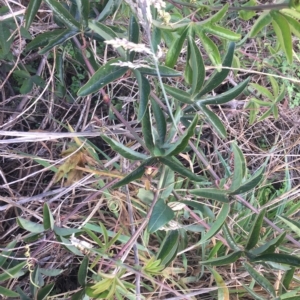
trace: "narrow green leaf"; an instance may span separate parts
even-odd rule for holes
[[[107,1],[105,6],[102,10],[100,14],[97,18],[96,20],[99,22],[101,22],[105,20],[108,16],[112,16],[118,8],[121,2],[121,0],[110,0],[108,1]],[[84,1],[86,0],[82,0]]]
[[[168,67],[166,66],[160,65],[158,66],[159,72],[161,77],[178,77],[182,76],[182,73]],[[138,68],[136,69],[142,73],[142,74],[147,75],[153,76],[157,76],[157,72],[155,66],[151,65],[148,66],[150,67],[146,67]]]
[[[9,250],[13,248],[14,248],[17,242],[16,240],[12,240],[9,244],[7,244],[5,248],[9,251],[4,251],[0,252],[0,267],[2,267],[7,260],[10,255],[11,255],[12,251],[13,250]]]
[[[170,68],[174,68],[175,64],[176,64],[180,53],[188,31],[186,28],[185,30],[183,30],[181,35],[178,39],[174,39],[172,44],[169,49],[166,55],[165,61],[165,65]]]
[[[16,288],[17,293],[18,292],[20,299],[21,300],[32,300],[32,298],[28,297],[21,289],[18,285]]]
[[[138,44],[139,40],[139,25],[135,16],[133,14],[130,18],[128,32],[128,40],[131,42]],[[131,51],[127,50],[127,60],[132,62],[134,59],[135,55],[135,51]],[[118,1],[120,0],[116,0]]]
[[[226,223],[225,222],[222,228],[223,230],[223,234],[230,248],[236,252],[241,250],[240,248],[233,237]]]
[[[78,256],[84,256],[80,250],[76,247],[72,245],[71,244],[70,240],[67,239],[62,236],[58,235],[56,237],[59,242],[63,243],[64,247],[66,248],[72,253]]]
[[[264,209],[260,211],[260,212],[256,217],[256,218],[252,225],[250,232],[249,232],[247,241],[245,247],[246,250],[249,250],[255,247],[259,239],[261,227],[262,227],[264,217],[266,210]]]
[[[272,107],[271,105],[270,109],[267,110],[257,121],[259,122],[264,120],[268,117],[273,113]]]
[[[193,74],[192,83],[192,95],[194,95],[199,93],[203,85],[205,77],[205,68],[202,56],[194,40],[190,35],[188,38],[188,45],[190,48],[190,59],[189,63],[190,63]]]
[[[57,29],[55,30],[46,32],[38,35],[30,42],[26,45],[25,51],[28,52],[37,48],[45,46],[50,42],[48,41],[58,36],[64,32],[65,32],[65,29]]]
[[[299,21],[296,20],[289,16],[285,14],[284,15],[285,18],[289,24],[291,30],[293,34],[299,38],[300,38],[300,25]]]
[[[278,237],[267,242],[263,245],[257,248],[251,250],[251,254],[255,255],[255,256],[264,254],[273,253],[276,249],[276,248],[280,246],[284,240],[286,235],[286,232],[282,232]]]
[[[76,0],[77,7],[79,14],[80,18],[82,21],[83,26],[84,30],[88,25],[88,22],[90,10],[90,1],[82,0]]]
[[[145,114],[148,107],[148,104],[150,92],[151,89],[150,84],[147,78],[142,75],[139,71],[135,70],[134,69],[134,73],[136,77],[138,82],[140,99],[138,114],[138,122],[140,122],[143,118]]]
[[[226,138],[227,135],[226,130],[223,124],[217,116],[211,111],[206,107],[201,105],[200,107],[202,111],[219,135],[220,137],[225,138]]]
[[[156,231],[160,228],[165,225],[174,218],[174,213],[172,209],[166,204],[164,200],[160,198],[155,205],[148,224],[148,229],[149,233],[152,233]]]
[[[49,229],[53,230],[54,226],[54,219],[50,209],[47,203],[44,203],[43,210],[43,225],[45,230],[49,230]]]
[[[143,116],[142,123],[142,131],[146,146],[147,146],[147,150],[149,150],[151,154],[153,154],[155,147],[154,143],[154,139],[152,131],[152,120],[150,114],[150,109],[148,106],[145,111],[144,118]]]
[[[236,42],[240,40],[241,39],[241,35],[225,28],[215,25],[207,23],[206,23],[203,30],[206,32],[227,40]]]
[[[128,68],[117,66],[119,65],[114,65],[112,64],[117,63],[120,59],[116,58],[111,60],[107,63],[98,69],[95,73],[84,86],[80,88],[78,92],[78,96],[86,96],[95,92],[99,91],[100,89],[108,84],[124,75],[128,69]]]
[[[179,242],[179,234],[178,230],[172,230],[167,233],[161,245],[157,255],[157,260],[161,259],[161,265],[163,265],[166,267],[170,264],[177,254]]]
[[[292,255],[276,253],[270,253],[266,254],[263,254],[252,258],[251,261],[256,262],[265,262],[269,261],[271,262],[280,263],[292,266],[299,268],[300,266],[300,258],[296,256]]]
[[[221,21],[227,12],[229,7],[229,4],[227,3],[224,5],[223,5],[221,9],[214,15],[207,20],[211,23],[215,23]]]
[[[228,191],[229,194],[234,195],[242,194],[247,192],[251,190],[259,184],[263,177],[265,168],[263,167],[257,171],[253,176],[246,181],[237,189],[233,191]]]
[[[165,143],[165,139],[167,131],[166,119],[162,109],[159,106],[155,100],[151,99],[151,104],[153,113],[155,118],[156,126],[158,134],[159,140],[159,144],[162,145]]]
[[[277,97],[274,102],[275,104],[279,104],[284,98],[286,93],[285,86],[282,86],[280,91]],[[275,107],[277,107],[276,105]]]
[[[40,268],[40,273],[47,276],[54,277],[59,275],[65,271],[62,269],[48,269]]]
[[[101,135],[102,139],[107,143],[109,144],[111,148],[119,154],[128,159],[133,160],[144,160],[150,157],[148,157],[148,156],[133,150],[123,145],[123,143],[120,143],[112,139],[107,136],[103,135]]]
[[[251,38],[255,37],[262,29],[270,24],[272,20],[272,18],[269,11],[265,11],[267,12],[263,12],[255,22],[250,31],[249,36]]]
[[[201,29],[197,31],[197,33],[202,43],[202,45],[207,53],[213,65],[217,67],[217,71],[221,72],[221,64],[222,66],[220,54],[218,49],[214,42],[213,42]]]
[[[87,277],[88,265],[89,260],[87,256],[85,256],[82,260],[79,268],[78,275],[78,283],[83,287],[85,287],[87,281]]]
[[[188,93],[182,90],[172,87],[168,85],[164,84],[164,87],[167,93],[169,94],[177,100],[178,100],[186,104],[194,104],[194,103],[191,99],[191,95]]]
[[[28,79],[24,81],[20,89],[20,93],[24,95],[28,93],[32,90],[33,86],[33,82],[31,78],[28,78]]]
[[[205,261],[201,261],[200,264],[204,265],[215,266],[221,266],[230,264],[235,262],[242,256],[243,252],[241,251],[237,251],[227,255],[223,256]]]
[[[232,183],[230,187],[230,190],[234,190],[238,189],[241,185],[243,179],[245,178],[247,169],[246,168],[246,163],[245,158],[242,152],[235,141],[232,144],[232,148],[234,156],[234,167],[233,174]]]
[[[254,300],[266,300],[266,298],[262,297],[256,293],[251,289],[247,286],[245,284],[241,283],[242,285],[248,293],[252,296]]]
[[[287,291],[289,290],[289,286],[293,279],[293,278],[295,271],[295,267],[290,268],[292,269],[286,271],[283,278],[282,283],[284,289],[283,294]]]
[[[198,101],[196,100],[198,105],[218,105],[226,103],[232,100],[242,93],[247,86],[251,78],[250,77],[245,80],[234,87],[223,93],[213,97],[209,97],[207,98],[201,99]],[[195,99],[197,99],[198,95],[197,95]]]
[[[63,236],[71,236],[73,234],[81,232],[81,230],[80,229],[72,228],[65,228],[59,227],[55,225],[54,226],[54,231],[56,235]]]
[[[224,67],[219,73],[218,71],[214,71],[214,72],[206,82],[203,88],[200,92],[195,98],[200,98],[214,89],[222,83],[225,78],[226,78],[230,71],[231,70],[227,69],[229,67],[231,67],[234,55],[235,45],[234,43],[230,43],[222,65],[225,67],[228,67],[225,69]]]
[[[242,10],[238,12],[240,18],[241,18],[246,21],[250,20],[251,19],[255,16],[256,16],[257,12],[249,10]],[[250,6],[255,6],[256,4],[256,0],[251,0],[242,5],[242,7],[245,6],[245,7]]]
[[[203,243],[211,238],[217,234],[221,229],[230,211],[230,204],[228,203],[224,203],[217,217],[215,222],[213,223],[211,227],[205,235],[201,238],[200,243]]]
[[[193,120],[190,125],[184,133],[175,143],[170,145],[171,147],[165,152],[165,156],[175,156],[184,151],[184,150],[187,146],[190,139],[194,134],[195,129],[198,121],[198,115],[196,114]]]
[[[34,19],[41,4],[42,0],[30,0],[30,1],[27,7],[25,14],[25,29],[27,29],[28,30],[31,24]]]
[[[205,179],[203,176],[199,176],[193,173],[188,169],[182,165],[178,162],[175,162],[175,160],[171,158],[167,157],[160,157],[158,158],[160,162],[166,165],[171,169],[176,172],[177,172],[182,175],[189,178],[190,179],[197,182],[205,181]]]
[[[32,222],[23,218],[19,217],[18,216],[17,221],[18,225],[22,228],[30,232],[35,233],[41,233],[45,231],[44,226],[42,224],[38,224],[34,222]]]
[[[43,49],[39,51],[39,54],[44,54],[54,48],[54,47],[62,44],[73,37],[78,34],[78,32],[73,30],[67,29],[55,37],[52,38],[49,42]]]
[[[273,100],[274,102],[275,97],[273,95],[267,88],[255,83],[253,83],[249,84],[257,90],[257,91],[271,100]]]
[[[68,27],[73,30],[80,30],[80,24],[75,19],[63,5],[57,1],[53,0],[44,0],[51,9],[56,17],[63,23]]]
[[[278,97],[279,93],[279,86],[277,81],[275,80],[273,76],[268,76],[269,79],[272,87],[273,95],[276,97]]]
[[[4,287],[0,286],[0,295],[10,297],[19,297],[19,294],[11,290]]]
[[[112,186],[113,189],[120,187],[129,183],[142,177],[145,171],[145,167],[150,166],[154,163],[156,159],[154,158],[150,158],[143,163],[136,169],[124,178]]]
[[[225,300],[230,299],[229,296],[229,290],[220,274],[214,269],[213,268],[209,268],[210,272],[212,273],[216,283],[217,283],[218,289],[218,300]]]
[[[0,275],[0,282],[5,281],[12,278],[18,278],[18,277],[23,275],[25,273],[20,271],[25,267],[25,266],[27,263],[28,262],[24,261],[11,268],[4,270],[4,269],[0,272],[2,272]]]
[[[273,19],[272,22],[273,27],[277,37],[280,44],[285,53],[289,63],[291,64],[293,60],[293,51],[292,38],[290,28],[288,23],[283,14],[280,13],[276,11],[271,11],[270,13]]]
[[[189,193],[201,197],[218,201],[226,203],[230,202],[229,201],[227,192],[225,190],[221,190],[213,188],[202,188],[200,189],[195,189],[189,190]]]
[[[42,300],[47,299],[47,297],[51,292],[54,287],[54,283],[47,285],[42,288],[38,291],[37,298],[37,300]]]
[[[257,272],[251,265],[245,262],[244,261],[244,266],[246,270],[256,282],[260,285],[275,298],[276,296],[276,294],[273,286],[266,278],[266,277]]]
[[[284,216],[276,216],[279,218],[287,225],[289,226],[289,228],[293,231],[300,237],[300,223],[288,218]]]

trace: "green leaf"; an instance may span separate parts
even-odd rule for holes
[[[2,267],[7,260],[10,255],[11,255],[12,251],[13,250],[9,250],[13,248],[14,248],[17,242],[16,238],[15,240],[13,240],[8,244],[7,244],[5,248],[9,251],[4,251],[0,252],[0,267]]]
[[[215,236],[221,229],[230,211],[230,204],[228,203],[224,203],[217,217],[215,222],[213,223],[211,227],[205,235],[201,238],[200,243],[203,243],[209,239]]]
[[[161,77],[178,77],[182,76],[182,73],[168,67],[166,66],[160,65],[158,66],[159,72]],[[155,66],[151,65],[148,66],[150,67],[146,67],[138,68],[136,69],[142,73],[142,74],[147,75],[154,76],[158,76]]]
[[[232,144],[232,148],[234,156],[234,167],[233,174],[232,183],[230,187],[230,190],[234,190],[238,189],[241,185],[242,181],[246,175],[246,171],[247,171],[246,167],[246,163],[245,158],[242,152],[235,141]]]
[[[251,261],[254,262],[267,262],[267,261],[271,262],[280,263],[292,266],[299,268],[300,266],[300,258],[296,256],[292,255],[276,253],[270,253],[266,254],[263,254],[252,258]]]
[[[166,204],[164,200],[160,198],[155,205],[148,224],[148,229],[149,233],[152,233],[156,231],[160,228],[165,225],[174,218],[174,213],[172,209]]]
[[[24,261],[9,269],[3,270],[5,269],[0,270],[3,272],[0,275],[0,282],[5,281],[12,278],[18,278],[18,277],[23,275],[25,273],[20,271],[25,267],[25,266],[27,263],[28,262]]]
[[[214,66],[216,66],[218,72],[221,71],[221,64],[222,66],[220,54],[218,49],[214,42],[208,37],[203,33],[202,29],[196,31],[202,43],[202,45],[207,53],[210,59]]]
[[[130,18],[128,32],[128,40],[131,42],[138,44],[139,40],[139,25],[135,16],[133,14]],[[127,60],[131,62],[134,60],[135,55],[135,51],[133,51],[127,50]],[[120,0],[116,0],[118,1]]]
[[[191,95],[188,93],[182,90],[172,87],[168,85],[164,84],[164,89],[165,87],[166,92],[176,99],[186,104],[194,104],[194,103],[191,99]]]
[[[203,265],[216,266],[221,266],[230,264],[235,262],[242,256],[243,252],[241,251],[237,251],[227,255],[216,258],[211,259],[206,261],[202,261],[199,263]]]
[[[202,188],[200,189],[195,189],[189,190],[189,193],[201,197],[218,201],[226,203],[230,202],[229,201],[228,196],[226,190],[221,190],[213,188]]]
[[[46,276],[48,276],[52,277],[57,276],[64,272],[64,270],[62,269],[48,269],[40,268],[40,273]]]
[[[67,239],[62,236],[58,235],[57,236],[56,235],[57,239],[57,240],[61,242],[61,244],[62,242],[65,248],[66,248],[72,253],[78,256],[81,256],[82,258],[83,255],[80,250],[76,247],[72,245],[69,244],[71,244],[70,240]]]
[[[103,135],[101,135],[102,139],[107,143],[108,143],[113,150],[124,157],[131,160],[144,160],[148,158],[150,158],[149,157],[141,153],[135,151],[123,145],[123,144],[116,141],[115,141],[107,136]]]
[[[245,80],[234,87],[223,93],[216,96],[202,99],[197,102],[198,105],[207,105],[211,104],[214,105],[218,105],[226,103],[232,100],[242,93],[248,84],[251,78],[250,77]],[[198,97],[198,96],[199,95],[195,96]]]
[[[42,0],[30,0],[30,1],[27,7],[25,15],[25,29],[27,29],[28,30],[31,24],[34,19],[41,4]]]
[[[166,165],[171,169],[176,172],[177,172],[182,175],[189,178],[190,179],[197,182],[205,181],[205,179],[203,176],[199,176],[193,173],[185,167],[178,162],[177,163],[174,159],[167,157],[160,157],[158,158],[160,162]]]
[[[51,9],[56,17],[63,23],[68,27],[73,30],[77,30],[76,31],[80,30],[80,23],[75,20],[75,19],[64,6],[60,3],[54,0],[44,0]]]
[[[128,69],[128,68],[117,66],[119,65],[113,65],[111,64],[117,63],[120,59],[116,58],[111,60],[107,63],[98,69],[95,73],[84,86],[80,88],[78,92],[78,96],[86,96],[93,93],[98,91],[103,87],[124,75]]]
[[[156,159],[154,158],[150,158],[143,163],[136,169],[124,178],[112,186],[112,188],[117,188],[127,184],[142,177],[145,171],[145,167],[150,166],[154,163]]]
[[[211,23],[215,23],[221,21],[223,17],[224,17],[228,10],[229,6],[229,4],[227,3],[224,5],[223,5],[221,9],[214,15],[207,20],[208,21]]]
[[[54,286],[54,283],[47,285],[42,288],[38,291],[37,298],[37,300],[42,300],[47,299],[47,297],[51,292]]]
[[[229,191],[227,192],[231,195],[236,195],[245,193],[251,190],[258,185],[261,180],[263,177],[265,168],[263,167],[260,168],[253,176],[246,181],[237,189],[233,191]]]
[[[59,227],[55,225],[54,226],[54,231],[56,235],[61,236],[71,236],[71,235],[76,233],[83,232],[79,229],[73,228],[65,228]]]
[[[223,228],[223,234],[228,244],[231,249],[237,252],[238,251],[240,251],[240,248],[233,237],[226,223],[224,223]]]
[[[264,217],[266,210],[264,209],[260,211],[260,212],[256,217],[256,218],[252,225],[250,232],[249,232],[247,241],[245,247],[246,250],[249,250],[255,247],[259,239],[260,233],[261,228],[263,223]]]
[[[53,230],[54,228],[54,219],[49,207],[47,203],[44,203],[43,210],[43,225],[45,230],[49,230],[49,229]]]
[[[161,259],[161,265],[163,265],[166,267],[169,265],[176,256],[178,251],[179,239],[179,234],[178,230],[172,230],[167,233],[161,245],[157,255],[157,260]]]
[[[25,51],[28,52],[37,48],[40,47],[46,46],[50,40],[58,36],[67,30],[63,29],[57,29],[55,30],[46,32],[38,35],[30,42],[26,45]]]
[[[19,294],[9,289],[5,288],[1,286],[0,287],[0,295],[10,297],[19,297]]]
[[[256,13],[255,11],[247,10],[240,10],[238,13],[240,18],[241,18],[246,21],[247,21],[254,17],[255,15],[256,17]],[[256,5],[256,1],[255,0],[251,0],[249,1],[241,6],[241,7],[246,6],[244,7],[250,6],[254,6]]]
[[[223,279],[220,275],[215,269],[211,268],[208,267],[211,273],[212,273],[216,283],[217,283],[218,289],[218,300],[225,300],[230,299],[229,295],[229,291],[227,286]]]
[[[225,138],[226,138],[227,135],[226,130],[223,124],[217,116],[211,111],[206,107],[201,105],[200,107],[202,111],[207,118],[208,120],[212,125],[217,132],[220,137]]]
[[[173,40],[172,44],[169,49],[166,55],[165,61],[165,65],[170,68],[174,68],[175,64],[176,64],[184,42],[187,34],[188,29],[184,29],[186,30],[183,30],[181,36],[178,38]]]
[[[22,218],[20,217],[18,217],[17,220],[18,225],[22,228],[30,232],[35,233],[41,233],[45,231],[44,226],[42,224],[38,224]]]
[[[251,265],[245,262],[244,263],[244,267],[246,270],[256,282],[260,285],[275,298],[276,296],[276,294],[273,286],[266,278],[266,277],[257,272]]]
[[[295,267],[290,268],[292,269],[286,271],[283,278],[282,283],[282,285],[284,289],[283,294],[287,291],[289,290],[289,286],[293,279],[293,278],[295,271]]]
[[[32,82],[31,78],[28,78],[26,81],[25,79],[20,89],[20,93],[24,95],[28,93],[32,90],[33,86],[33,80]]]
[[[150,151],[151,155],[154,151],[155,146],[154,145],[154,139],[152,131],[152,120],[150,114],[150,109],[148,106],[145,111],[144,118],[143,116],[142,123],[142,131],[145,142],[147,149]]]
[[[234,55],[235,45],[234,43],[230,43],[225,57],[223,61],[223,67],[228,67],[226,69],[222,68],[220,72],[216,71],[214,71],[214,72],[204,85],[203,89],[200,92],[195,98],[200,98],[214,89],[222,83],[223,81],[228,75],[230,71],[228,68],[230,67],[231,67]]]
[[[266,88],[260,85],[255,83],[254,83],[249,84],[257,90],[257,91],[271,100],[275,101],[274,100],[275,98],[271,92]]]
[[[105,6],[102,10],[100,14],[97,18],[96,20],[100,22],[104,21],[108,16],[112,16],[118,8],[120,4],[121,0],[111,0],[107,1]],[[86,0],[82,0],[84,1]]]
[[[190,139],[194,134],[195,129],[198,121],[198,115],[196,114],[193,120],[188,128],[184,133],[175,143],[170,145],[171,147],[166,151],[164,156],[175,156],[184,151],[184,150],[187,146]]]
[[[205,68],[202,56],[194,40],[190,35],[188,38],[188,45],[190,48],[190,58],[189,63],[190,63],[193,74],[192,81],[192,95],[199,93],[203,85],[205,77]]]
[[[83,26],[84,30],[88,25],[88,22],[90,10],[90,1],[82,0],[76,0],[77,7],[80,17],[80,18],[82,21]]]
[[[82,260],[79,268],[78,275],[78,283],[83,287],[85,287],[87,281],[87,277],[88,265],[89,260],[87,256],[85,256]]]
[[[262,297],[253,291],[253,289],[249,288],[249,287],[242,283],[241,283],[242,285],[246,290],[253,298],[255,300],[266,300],[266,298]]]
[[[207,23],[206,23],[203,28],[204,31],[208,33],[212,34],[221,38],[228,39],[226,40],[238,42],[241,38],[241,35],[225,28],[215,25]]]
[[[277,237],[267,242],[263,245],[257,248],[251,250],[251,254],[255,255],[260,255],[270,253],[274,253],[275,249],[280,246],[285,238],[286,234],[287,233],[283,232]]]
[[[276,216],[279,218],[287,225],[289,226],[289,228],[293,231],[300,237],[300,223],[288,218],[284,216]]]
[[[291,30],[293,34],[299,38],[300,38],[300,25],[299,21],[296,20],[289,16],[285,14],[284,16],[285,18],[289,24]]]
[[[155,100],[151,99],[151,104],[153,113],[155,118],[157,131],[158,133],[159,140],[159,144],[162,145],[165,143],[165,139],[167,130],[166,119],[162,109],[159,106]]]
[[[23,292],[19,286],[17,286],[16,289],[19,295],[20,299],[21,300],[32,300],[32,298],[30,298]]]
[[[277,37],[280,44],[286,55],[289,64],[291,64],[293,60],[293,51],[292,38],[290,28],[288,23],[284,16],[280,13],[276,11],[271,11],[270,13],[273,19],[272,24]]]
[[[149,97],[151,89],[150,84],[147,78],[142,75],[139,71],[135,70],[134,69],[134,73],[136,77],[138,82],[140,99],[138,114],[138,122],[140,122],[143,118],[145,114],[147,109],[148,109],[148,105]]]
[[[250,31],[249,36],[251,38],[255,37],[262,29],[270,24],[272,20],[272,18],[269,11],[266,11],[261,14],[252,27]]]
[[[44,54],[52,49],[56,46],[65,43],[65,42],[73,37],[78,34],[78,32],[73,30],[67,29],[55,37],[52,38],[49,42],[43,49],[39,51],[39,54]]]

